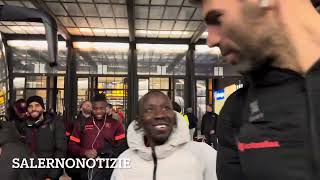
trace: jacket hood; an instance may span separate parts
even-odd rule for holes
[[[176,112],[176,115],[177,125],[173,130],[169,138],[165,144],[159,146],[155,146],[155,149],[156,155],[158,159],[162,159],[168,157],[177,147],[185,144],[189,142],[190,140],[190,136],[188,127],[182,115]],[[130,149],[137,154],[141,158],[149,161],[152,160],[152,152],[151,147],[146,147],[144,141],[144,136],[145,134],[143,128],[136,130],[137,125],[137,121],[133,121],[128,128],[127,138]]]

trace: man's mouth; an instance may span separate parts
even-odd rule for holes
[[[164,130],[168,128],[169,126],[169,124],[167,123],[157,123],[152,126],[154,127],[158,130]]]

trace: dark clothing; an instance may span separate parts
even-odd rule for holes
[[[66,134],[69,138],[71,134],[72,133],[74,128],[76,125],[76,124],[80,123],[80,126],[81,132],[84,128],[84,126],[86,122],[92,118],[92,116],[86,117],[81,113],[83,112],[79,112],[75,121],[73,122],[69,122],[67,123]]]
[[[197,118],[193,113],[186,113],[187,117],[188,115],[189,123],[189,129],[197,128],[198,119]]]
[[[12,168],[12,160],[15,158],[30,158],[31,155],[26,146],[21,142],[20,141],[20,136],[15,128],[14,124],[10,122],[1,122],[0,133],[0,146],[1,150],[0,157],[0,173],[1,179],[8,180],[34,180],[35,178],[34,174],[34,170],[30,169],[16,169]]]
[[[206,140],[206,143],[211,146],[212,145],[216,150],[217,148],[217,143],[216,130],[218,115],[215,113],[211,112],[207,112],[203,115],[202,119],[201,128],[201,134],[205,136]]]
[[[16,128],[18,131],[20,135],[22,135],[24,131],[26,120],[27,119],[22,119],[16,116],[15,116],[11,119],[9,120],[14,123]]]
[[[26,142],[32,152],[36,157],[43,158],[66,158],[67,144],[64,123],[61,119],[57,119],[56,116],[52,116],[48,114],[44,114],[44,120],[41,124],[37,125],[33,125],[32,127],[28,126],[25,131]],[[37,177],[43,179],[49,177],[53,179],[58,179],[62,173],[62,169],[42,169],[37,171]]]
[[[92,118],[86,122],[83,131],[80,130],[80,123],[78,122],[75,126],[73,131],[70,137],[69,147],[69,151],[73,154],[81,157],[85,157],[85,153],[87,150],[96,149],[99,157],[106,158],[114,157],[115,158],[119,156],[123,151],[127,149],[125,138],[125,132],[122,126],[118,121],[111,118],[107,117],[104,124],[104,120],[95,120]],[[95,168],[93,175],[93,180],[97,180],[110,179],[112,171],[111,169],[96,170]],[[82,179],[87,178],[87,171],[85,171],[81,174],[83,175]],[[99,129],[102,131],[99,133]]]
[[[68,136],[68,140],[69,139],[74,128],[78,123],[80,128],[80,132],[82,132],[84,129],[85,123],[91,119],[92,118],[91,116],[87,117],[85,117],[81,111],[80,111],[77,116],[76,120],[73,122],[69,122],[67,126],[68,127],[67,130],[66,135]],[[83,169],[71,168],[66,168],[66,171],[69,176],[73,179],[80,180],[81,178],[81,174],[83,174]],[[75,154],[69,151],[71,150],[68,147],[68,157],[71,158],[79,158],[80,156],[79,154]]]
[[[316,180],[320,179],[320,101],[320,60],[316,65],[303,76],[290,70],[269,67],[257,72],[252,72],[245,77],[248,84],[231,95],[227,100],[220,114],[217,131],[219,142],[217,162],[217,175],[220,180],[232,180],[236,179],[241,180],[281,180],[285,179],[296,180]]]

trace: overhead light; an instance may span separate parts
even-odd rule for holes
[[[210,48],[206,45],[198,45],[195,47],[196,53],[203,54],[208,54],[217,55],[221,55],[221,52],[219,47],[214,47]]]
[[[114,43],[96,42],[73,42],[73,47],[76,48],[87,51],[93,51],[91,50],[101,51],[118,52],[128,52],[129,48],[129,44],[127,43]]]
[[[137,50],[140,52],[148,52],[165,53],[172,53],[176,54],[179,53],[183,53],[187,51],[188,49],[188,45],[181,45],[163,44],[137,44]]]
[[[26,40],[9,40],[8,43],[9,46],[14,47],[20,49],[33,49],[46,50],[48,46],[47,45],[47,41]],[[59,49],[66,49],[66,42],[64,41],[59,41],[58,44]]]

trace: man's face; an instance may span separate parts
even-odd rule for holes
[[[146,97],[146,98],[143,105],[143,114],[141,118],[142,118],[142,125],[144,129],[146,134],[155,144],[156,145],[160,145],[165,143],[168,139],[172,132],[174,127],[176,124],[176,119],[175,114],[172,108],[172,105],[168,97],[164,95],[160,94],[151,94]]]
[[[28,108],[28,112],[32,120],[33,119],[39,119],[39,118],[42,114],[44,110],[40,104],[36,102],[33,102],[29,104],[27,110]]]
[[[99,102],[94,102],[93,105],[93,112],[95,119],[100,120],[104,119],[106,114],[106,107],[107,103],[103,101],[97,101]]]
[[[14,106],[14,110],[17,116],[21,119],[25,118],[26,116],[27,108],[27,104],[25,103],[21,103],[19,104]]]
[[[81,109],[82,112],[86,114],[90,114],[92,111],[92,106],[91,102],[90,102],[87,101],[83,103]]]
[[[112,108],[111,108],[107,106],[106,108],[106,112],[107,114],[111,114],[112,112]]]
[[[240,71],[247,71],[251,69],[259,67],[278,57],[279,53],[284,52],[286,53],[288,48],[285,44],[289,44],[289,41],[287,37],[280,28],[280,22],[274,13],[270,17],[270,12],[261,8],[258,0],[206,0],[203,4],[203,11],[208,27],[208,45],[211,47],[216,46],[220,47],[223,56],[226,61],[237,66]]]

